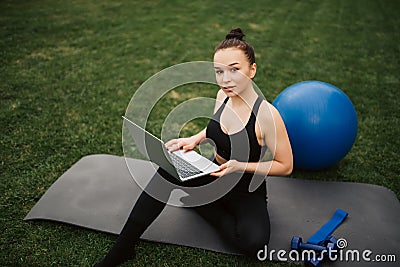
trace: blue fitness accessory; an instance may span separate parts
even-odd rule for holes
[[[337,239],[331,235],[345,219],[347,217],[348,213],[338,208],[330,220],[326,223],[315,233],[310,237],[306,243],[303,243],[301,237],[294,236],[291,241],[291,249],[298,250],[313,250],[318,253],[322,253],[322,251],[326,251],[329,259],[330,259],[334,252],[337,252]],[[321,261],[316,258],[312,258],[305,260],[306,267],[307,266],[321,267],[322,265]]]
[[[307,243],[314,244],[320,244],[324,242],[338,227],[345,219],[347,217],[348,213],[338,208],[330,220],[326,223],[315,233],[308,239]]]
[[[340,161],[350,150],[356,138],[358,127],[358,122],[355,108],[350,99],[343,91],[331,84],[318,81],[305,81],[291,85],[280,93],[272,103],[278,110],[281,115],[287,130],[293,152],[294,164],[296,168],[305,169],[320,169],[328,167]]]

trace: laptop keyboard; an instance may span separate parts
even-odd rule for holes
[[[202,171],[197,168],[173,153],[169,153],[171,159],[173,164],[175,167],[178,173],[181,178],[185,178],[198,174],[202,173]]]

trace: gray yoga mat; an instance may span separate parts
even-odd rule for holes
[[[271,237],[267,252],[283,250],[287,253],[281,255],[281,259],[277,258],[277,253],[272,254],[274,260],[280,260],[289,259],[290,243],[292,236],[297,235],[306,240],[326,222],[330,219],[338,207],[350,213],[345,221],[334,233],[334,237],[346,239],[348,245],[343,251],[343,259],[323,266],[398,266],[400,259],[400,204],[396,196],[392,191],[380,186],[359,183],[314,181],[280,177],[269,177],[267,181],[268,203],[271,225]],[[108,233],[119,234],[141,190],[133,180],[123,157],[108,155],[90,155],[81,159],[62,175],[46,192],[26,216],[24,220],[40,219],[58,221]],[[198,215],[190,209],[168,206],[143,235],[141,239],[206,249],[223,253],[238,254],[236,250],[219,238],[217,232]],[[128,159],[130,165],[136,178],[149,179],[153,174],[155,169],[153,164],[142,160]],[[379,263],[373,260],[376,255],[383,255],[388,258],[396,257],[397,263]],[[362,254],[367,249],[373,253],[368,255],[372,262],[363,261]],[[360,261],[345,261],[346,257],[350,259],[360,257]]]

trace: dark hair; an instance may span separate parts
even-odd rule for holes
[[[219,43],[215,49],[214,53],[218,51],[218,50],[235,47],[243,51],[247,57],[250,64],[251,65],[256,62],[255,61],[255,53],[253,48],[249,43],[242,39],[246,35],[244,35],[243,31],[239,28],[235,28],[230,31],[226,36],[225,40]]]

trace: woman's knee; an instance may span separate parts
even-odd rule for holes
[[[238,244],[240,249],[244,254],[252,257],[257,255],[258,251],[268,245],[270,237],[270,232],[269,221],[264,224],[254,225],[253,226],[240,229],[238,235],[240,236]]]

